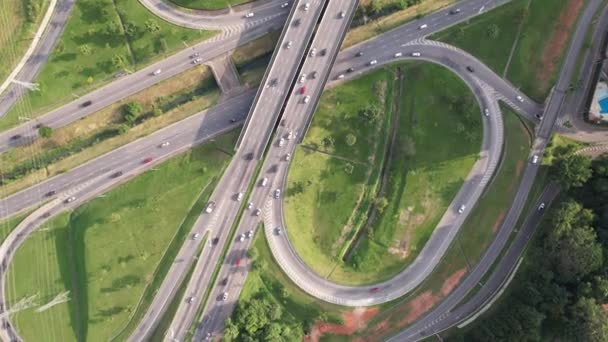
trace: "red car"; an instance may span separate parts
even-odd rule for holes
[[[235,265],[237,266],[241,265],[240,264],[241,259],[239,258],[238,257],[235,261]]]
[[[300,94],[304,94],[306,90],[306,87],[304,86],[300,88]]]
[[[142,161],[145,163],[149,163],[155,158],[150,157],[147,158]]]
[[[373,288],[368,291],[371,293],[376,293],[380,291],[381,290],[377,287]]]

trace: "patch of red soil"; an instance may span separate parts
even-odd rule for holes
[[[506,212],[504,211],[502,211],[497,218],[492,228],[493,233],[496,233],[498,229],[506,214]]]
[[[546,45],[542,54],[540,63],[539,78],[542,84],[546,84],[556,67],[556,64],[561,53],[563,52],[568,40],[570,32],[585,1],[583,0],[569,0],[567,4],[562,11],[558,20],[556,20],[556,25],[553,30],[553,32]]]
[[[607,312],[608,312],[608,304],[602,304],[601,306],[604,311]]]
[[[328,333],[338,335],[351,335],[355,332],[366,327],[368,321],[378,312],[378,308],[356,308],[355,310],[343,314],[343,324],[326,323],[320,322],[315,324],[308,336],[304,337],[304,341],[316,342],[323,335]]]
[[[433,307],[440,299],[437,295],[433,295],[431,291],[426,291],[412,300],[408,305],[409,309],[408,313],[396,326],[401,327],[411,323],[417,319],[423,314]]]
[[[466,269],[462,269],[457,271],[453,273],[450,277],[445,280],[443,284],[440,292],[443,297],[447,296],[458,284],[462,278],[466,273]]]

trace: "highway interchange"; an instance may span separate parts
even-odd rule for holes
[[[306,58],[302,70],[317,70],[321,76],[317,79],[305,81],[313,97],[310,103],[315,103],[322,91],[326,78],[335,79],[349,67],[354,67],[356,71],[344,79],[351,78],[371,68],[367,63],[372,59],[378,60],[378,66],[393,61],[394,52],[403,52],[405,56],[413,52],[421,52],[422,58],[448,67],[466,81],[484,108],[490,108],[489,124],[484,119],[484,141],[482,152],[499,147],[502,143],[500,117],[496,99],[507,100],[516,110],[532,119],[542,108],[520,93],[512,86],[496,75],[473,57],[456,49],[420,39],[434,31],[442,29],[452,24],[452,17],[445,10],[381,35],[369,41],[350,48],[340,53],[330,74],[329,64],[320,63],[321,59]],[[51,217],[58,212],[74,206],[102,191],[151,166],[133,156],[155,156],[155,163],[229,129],[236,127],[240,122],[230,123],[226,118],[233,117],[243,120],[253,100],[252,112],[247,118],[251,118],[257,107],[251,91],[230,99],[210,110],[190,118],[189,124],[180,122],[92,161],[61,176],[56,177],[10,197],[5,200],[7,210],[4,216],[37,204],[44,200],[43,195],[51,189],[66,190],[60,193],[59,199],[48,204],[43,208],[51,213]],[[227,242],[227,238],[241,203],[233,199],[237,193],[246,191],[249,179],[255,172],[255,162],[251,162],[248,153],[255,152],[255,158],[260,157],[266,146],[264,139],[257,141],[259,136],[270,137],[271,131],[267,129],[277,119],[281,104],[266,104],[277,117],[265,117],[269,121],[247,127],[245,133],[253,132],[254,137],[250,138],[245,134],[243,139],[250,139],[252,143],[241,144],[249,150],[238,149],[234,159],[217,188],[225,191],[211,196],[218,204],[210,219],[203,213],[192,231],[210,231],[213,238],[215,232],[221,233],[218,246],[203,249],[203,253],[216,254],[202,259],[218,261],[220,248]],[[295,147],[296,139],[286,139],[287,145],[279,147],[276,140],[270,146],[260,172],[265,174],[271,169],[272,179],[268,187],[255,187],[251,198],[243,201],[251,201],[263,208],[263,215],[259,217],[245,214],[237,228],[237,236],[255,227],[259,219],[273,223],[282,221],[281,213],[281,201],[273,200],[271,190],[283,187],[288,163],[284,161],[284,155]],[[217,280],[223,280],[223,274],[230,275],[229,284],[225,285],[229,289],[229,301],[218,309],[218,302],[214,301],[214,297],[217,293],[212,290],[203,318],[205,325],[196,333],[204,337],[207,331],[217,332],[223,322],[222,317],[229,315],[236,300],[246,274],[247,266],[235,267],[231,263],[238,257],[244,258],[248,242],[239,244],[232,242],[236,247],[231,247]],[[301,96],[288,96],[287,91],[292,82],[287,81],[275,87],[261,87],[260,91],[274,91],[288,98],[284,115],[285,125],[278,128],[277,138],[305,126],[314,111],[314,106],[303,106]],[[558,91],[549,101],[533,153],[541,153],[551,130],[563,99],[559,89],[564,89],[563,80],[572,73],[573,58],[569,55],[578,51],[574,45],[570,50],[557,86]],[[465,197],[471,201],[467,207],[471,208],[476,200],[472,192],[478,191],[483,178],[482,174],[487,177],[491,174],[488,160],[483,158],[471,172],[471,182],[467,182],[455,200],[453,206],[463,202]],[[15,238],[6,240],[1,249],[11,245],[13,252],[35,227],[30,219],[15,230]],[[207,265],[200,263],[200,274],[207,274],[207,280],[199,277],[198,284],[193,285],[199,292],[195,297],[200,299],[207,287],[215,262],[207,262]],[[536,171],[535,167],[530,164],[525,173],[517,196],[526,199]],[[425,327],[422,332],[427,331],[424,318],[405,331],[400,336],[415,339],[421,337],[420,327]],[[501,229],[501,233],[513,229],[514,222],[509,221],[509,217],[519,217],[525,201],[521,200],[520,209],[511,208],[503,226],[511,229]],[[162,302],[157,308],[151,307],[147,314],[158,315],[171,296],[161,290],[155,301],[160,297]],[[190,260],[197,245],[187,240],[188,247],[182,248],[177,259]],[[141,71],[141,75],[134,74],[120,79],[113,83],[128,80],[135,75],[154,83],[159,81],[145,73],[156,68],[152,66]],[[457,6],[463,9],[463,16],[469,10],[472,16],[481,2],[465,1]],[[364,300],[376,300],[389,294],[385,292],[367,299],[364,294],[369,295],[369,289],[362,288],[358,296]],[[331,41],[318,40],[316,35],[312,46],[326,46],[337,51]],[[444,218],[449,220],[453,228],[460,225],[453,219],[465,217],[448,212]],[[272,225],[267,225],[266,234],[270,241],[277,241]],[[418,26],[425,20],[432,21],[427,32],[418,32]],[[328,25],[336,31],[336,36],[328,35],[333,40],[342,39],[338,25]],[[76,101],[72,104],[74,115],[85,115]],[[67,205],[60,201],[75,194],[77,200]],[[277,75],[286,76],[284,67],[293,67],[295,61],[276,71]],[[471,75],[463,68],[469,64],[475,67],[475,75]],[[124,171],[124,176],[116,178],[110,176],[119,168]],[[593,13],[592,5],[599,6],[598,1],[592,1],[584,14]],[[162,70],[177,73],[170,62],[162,61],[168,65]],[[274,62],[272,63],[264,80],[272,79]],[[170,332],[184,331],[189,328],[189,324],[178,327]],[[171,141],[170,148],[159,148],[160,144],[165,141]],[[284,233],[281,237],[284,247],[290,247]],[[11,252],[4,254],[3,262],[10,262]],[[364,57],[355,57],[355,51],[365,51]],[[444,315],[441,324],[453,324]],[[488,153],[488,157],[499,159],[498,153]],[[38,210],[31,218],[40,217],[43,213]],[[518,103],[513,99],[522,96],[525,101]],[[187,267],[183,266],[176,274],[183,274]],[[470,275],[454,293],[464,287]],[[358,302],[353,305],[369,305],[373,303]],[[271,168],[275,164],[283,164],[277,170]],[[497,247],[498,252],[505,246],[506,238],[502,242],[503,246]],[[132,340],[140,340],[141,336],[133,335]],[[292,58],[297,58],[303,51],[293,54]],[[177,63],[174,68],[188,67]],[[396,286],[391,288],[397,296],[398,291]],[[340,2],[329,2],[328,8]],[[436,18],[447,18],[445,24]],[[293,78],[296,76],[292,70],[288,75]],[[409,332],[415,331],[414,335],[402,335]],[[188,321],[192,319],[192,310],[190,310]],[[96,104],[102,98],[94,97]],[[181,58],[185,57],[191,51],[186,51]],[[179,275],[173,284],[179,283]],[[37,225],[45,219],[39,218]],[[181,254],[189,250],[192,254]],[[210,320],[209,311],[214,312]],[[349,2],[343,2],[343,9]],[[150,321],[143,319],[143,325]],[[580,28],[584,25],[579,25],[575,38]],[[124,94],[137,91],[129,90]],[[280,42],[278,51],[282,51]],[[323,299],[331,302],[329,297]],[[578,41],[574,38],[573,45]],[[177,268],[179,263],[172,265]],[[547,201],[551,198],[547,194]],[[473,184],[473,179],[478,182]],[[174,62],[180,59],[174,58]]]

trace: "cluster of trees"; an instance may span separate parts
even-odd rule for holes
[[[451,339],[460,341],[523,341],[557,340],[578,341],[608,341],[608,315],[602,305],[608,303],[608,262],[604,260],[608,255],[608,156],[592,161],[587,157],[573,153],[573,148],[568,147],[557,150],[550,173],[561,185],[563,189],[559,204],[545,214],[547,218],[528,250],[523,266],[513,285],[512,292],[496,307],[496,311],[467,332]]]
[[[246,301],[239,301],[234,316],[226,321],[223,339],[225,341],[262,341],[275,342],[301,341],[303,337],[303,328],[298,324],[288,322],[284,318],[285,316],[282,307],[278,304],[266,298],[262,297]]]

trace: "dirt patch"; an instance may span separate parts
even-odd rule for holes
[[[303,340],[313,342],[319,341],[319,338],[325,334],[346,335],[351,335],[357,331],[366,327],[369,320],[378,313],[378,308],[357,308],[352,311],[343,314],[343,324],[327,323],[318,323],[314,325],[309,334]]]
[[[523,170],[524,165],[524,161],[520,160],[516,163],[515,177],[512,178],[512,181],[508,188],[507,192],[513,192],[514,188],[518,183],[517,181]]]
[[[546,44],[541,57],[539,68],[539,78],[540,84],[544,87],[548,82],[555,69],[556,69],[559,58],[567,43],[571,29],[575,23],[579,13],[585,1],[583,0],[569,0],[567,4],[562,11],[558,20],[556,20],[556,25],[553,29],[553,32]]]
[[[466,273],[466,269],[462,269],[457,271],[453,273],[450,277],[445,280],[440,291],[442,296],[444,297],[446,296],[453,291],[453,290],[459,283],[462,278]]]
[[[495,233],[496,233],[498,229],[506,214],[506,212],[504,211],[502,211],[497,218],[493,226],[492,227],[492,232]]]
[[[404,326],[413,322],[430,309],[441,299],[430,291],[427,291],[418,296],[410,302],[408,314],[397,324],[398,328]]]

